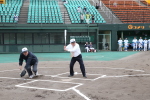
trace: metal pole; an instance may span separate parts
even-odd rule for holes
[[[144,10],[143,12],[143,24],[144,22]]]
[[[99,34],[98,36],[99,33],[99,29],[97,29],[97,50],[99,50]]]
[[[64,25],[65,23],[65,11],[64,13]]]

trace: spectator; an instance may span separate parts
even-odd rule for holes
[[[18,17],[15,13],[14,18],[16,22],[18,21]]]
[[[92,52],[96,52],[94,48],[93,47],[92,42],[90,42],[89,47],[90,51]]]
[[[106,50],[109,50],[109,44],[107,43],[105,43]]]
[[[98,3],[96,3],[95,8],[98,9],[99,9],[99,7]]]
[[[95,18],[93,14],[92,17],[92,23],[94,23]]]
[[[64,0],[64,4],[68,4],[68,1],[66,0]]]
[[[81,10],[80,5],[77,9],[78,14],[79,13],[82,13],[82,8]]]
[[[86,44],[84,46],[86,50],[87,53],[89,50],[89,45],[87,41]]]
[[[86,14],[87,10],[87,8],[85,6],[83,9],[84,14]]]
[[[80,16],[81,25],[84,21],[84,16],[83,12]]]
[[[115,7],[117,7],[117,2],[114,2],[113,5]]]
[[[85,14],[86,18],[86,23],[89,24],[90,23],[90,19],[91,15],[87,12],[86,16]]]

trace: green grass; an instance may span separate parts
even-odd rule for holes
[[[116,60],[132,55],[138,52],[99,52],[97,53],[82,53],[82,54],[84,61],[107,61]],[[39,61],[70,61],[71,57],[70,58],[70,53],[33,53],[38,57]],[[18,62],[19,58],[19,55],[21,54],[0,54],[0,63],[5,63]]]

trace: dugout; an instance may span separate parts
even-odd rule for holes
[[[67,44],[69,44],[70,39],[73,35],[74,38],[75,36],[78,43],[79,43],[82,51],[84,51],[84,46],[85,42],[92,42],[94,47],[96,48],[96,42],[97,32],[98,28],[96,24],[90,25],[83,24],[83,25],[78,24],[78,25],[55,25],[50,24],[48,25],[31,25],[33,24],[19,25],[17,24],[13,26],[13,25],[8,24],[8,27],[7,25],[0,27],[0,53],[16,53],[21,52],[21,48],[26,47],[31,51],[34,52],[64,52],[63,48],[65,43],[64,38],[64,30],[67,30]],[[88,36],[91,39],[87,39]]]

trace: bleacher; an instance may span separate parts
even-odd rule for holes
[[[23,0],[7,0],[6,3],[7,4],[0,4],[0,23],[16,23],[16,21],[14,19],[14,15],[15,15],[19,16],[20,14],[20,10],[22,6]]]
[[[57,1],[53,0],[30,0],[30,2],[28,14],[28,19],[27,23],[58,23],[56,24],[60,23],[63,23],[62,17],[59,6]]]
[[[109,10],[112,10],[115,15],[124,23],[150,23],[150,8],[143,6],[141,6],[137,3],[139,2],[131,1],[133,0],[129,1],[117,1],[117,3],[117,7],[113,6],[113,3],[116,2],[115,0],[113,1],[106,0],[102,0],[102,1],[106,6],[107,7],[111,9]]]
[[[94,15],[95,19],[95,23],[106,23],[106,22],[102,16],[100,14],[95,8],[95,7],[90,4],[88,0],[67,0],[68,2],[68,4],[65,4],[65,6],[68,12],[71,22],[72,23],[80,23],[80,13],[77,12],[78,5],[79,6],[83,9],[85,6],[87,8],[87,12],[88,12],[92,15]],[[85,19],[84,22],[85,23],[86,23]],[[90,22],[91,24],[91,19]]]

